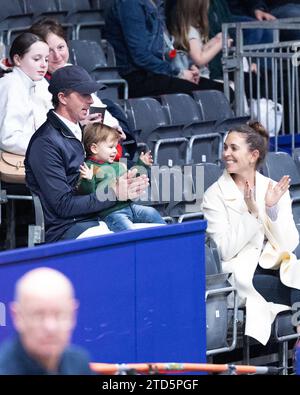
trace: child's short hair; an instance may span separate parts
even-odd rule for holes
[[[92,144],[97,144],[97,143],[106,141],[108,138],[113,141],[118,141],[120,137],[119,132],[115,129],[109,126],[96,122],[98,123],[90,123],[85,127],[83,137],[83,142],[87,157],[94,155],[91,150]]]

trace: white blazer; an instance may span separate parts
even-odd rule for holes
[[[279,312],[290,309],[289,306],[268,302],[254,289],[252,281],[257,264],[266,269],[279,269],[281,282],[290,287],[300,289],[300,263],[292,252],[297,246],[299,242],[299,235],[293,219],[290,196],[288,190],[282,197],[277,205],[278,211],[277,219],[273,222],[267,215],[265,205],[265,196],[270,179],[256,172],[256,200],[259,211],[258,219],[249,213],[243,195],[229,174],[225,170],[223,174],[205,193],[203,199],[203,211],[208,223],[207,233],[217,244],[222,263],[223,272],[233,273],[232,280],[246,306],[246,327],[245,334],[254,338],[265,345],[270,337],[272,323]],[[267,241],[264,246],[265,237]]]
[[[0,80],[0,148],[13,153],[24,155],[31,137],[41,124],[45,122],[47,113],[52,106],[51,99],[51,95],[48,91],[48,83],[44,79],[34,82],[21,70],[17,67],[14,67],[12,72],[5,74]]]

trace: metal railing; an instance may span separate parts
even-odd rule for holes
[[[224,88],[225,94],[229,99],[229,91],[230,81],[234,81],[235,91],[235,111],[237,116],[247,115],[250,113],[251,118],[259,119],[270,132],[271,124],[274,140],[275,151],[278,151],[278,136],[291,134],[291,151],[295,146],[295,136],[300,132],[300,105],[299,84],[300,78],[299,74],[300,54],[300,41],[280,41],[280,33],[284,30],[300,30],[300,18],[290,18],[288,19],[280,19],[273,21],[233,23],[222,25],[223,43],[223,60]],[[262,43],[250,45],[244,45],[243,33],[247,29],[267,29],[272,31],[273,41],[269,43]],[[228,47],[228,38],[234,38],[234,46]],[[251,73],[251,68],[256,69]],[[266,99],[263,104],[262,98]]]

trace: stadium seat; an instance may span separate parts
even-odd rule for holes
[[[74,26],[73,33],[73,39],[78,39],[95,41],[100,44],[102,37],[102,29],[105,25],[104,14],[103,9],[99,8],[92,8],[90,4],[89,0],[79,0],[75,1],[71,0],[58,0],[60,10],[68,13],[65,19],[66,22],[70,23]]]
[[[222,134],[213,131],[214,123],[213,121],[206,121],[199,123],[195,124],[191,124],[184,127],[183,132],[183,136],[189,139],[189,143],[187,151],[186,163],[191,164],[206,163],[204,162],[214,163],[220,165],[222,156],[223,146],[223,139]]]
[[[108,87],[103,94],[105,98],[109,98],[112,100],[119,100],[119,90],[122,91],[120,98],[124,99],[128,99],[128,85],[126,81],[120,77],[116,67],[114,65],[108,64],[108,58],[106,58],[104,51],[101,45],[94,41],[84,40],[72,40],[69,42],[70,56],[70,61],[74,64],[79,65],[86,69],[95,80],[100,81]]]
[[[11,1],[2,2],[0,9],[0,42],[2,42],[9,46],[16,35],[26,30],[31,26],[33,19],[33,14],[29,10],[28,12],[23,8],[18,0],[9,0]]]
[[[193,96],[200,109],[200,111],[204,120],[215,121],[215,131],[225,133],[230,129],[247,122],[251,118],[248,116],[243,116],[239,117],[235,116],[233,111],[228,100],[225,95],[221,91],[213,90],[207,90],[205,91],[194,91]]]
[[[289,175],[291,179],[290,187],[289,189],[292,201],[292,207],[294,219],[296,224],[300,223],[300,174],[294,160],[288,153],[282,152],[271,152],[267,153],[264,165],[262,171],[264,175],[278,182],[284,175]]]
[[[154,163],[171,167],[174,165],[182,165],[186,163],[186,155],[188,144],[188,139],[182,135],[182,125],[168,125],[168,119],[160,104],[156,99],[148,97],[143,98],[129,99],[124,102],[125,110],[132,129],[136,131],[138,141],[141,142],[146,143],[153,154]]]
[[[182,201],[178,202],[170,202],[169,211],[169,215],[175,219],[180,223],[189,220],[203,218],[203,214],[201,208],[203,194],[222,174],[222,169],[217,165],[213,163],[202,163],[200,164],[185,166],[185,183],[191,183],[192,187],[187,186],[188,190],[184,190]],[[190,190],[192,190],[192,194],[191,196]],[[188,172],[189,169],[190,175]]]
[[[143,98],[129,99],[124,102],[124,106],[127,117],[130,124],[133,130],[142,132],[145,134],[157,128],[162,126],[166,126],[169,124],[168,119],[161,106],[159,102],[155,98],[147,97],[141,97]]]
[[[187,152],[187,158],[186,162],[190,163],[213,162],[217,163],[221,160],[222,144],[222,135],[215,132],[215,121],[208,120],[204,120],[203,115],[195,101],[190,95],[182,93],[173,94],[161,95],[160,98],[163,108],[169,119],[170,124],[183,124],[183,136],[190,140]]]
[[[66,22],[65,18],[68,13],[67,11],[62,11],[60,10],[56,0],[41,1],[39,0],[21,0],[25,11],[32,14],[35,21],[44,17],[52,17],[56,19],[61,23]]]
[[[202,114],[200,113],[199,108],[194,100],[190,95],[183,93],[176,93],[170,94],[161,95],[160,98],[162,106],[169,119],[169,124],[180,124],[185,125],[203,120]]]
[[[221,268],[218,256],[214,252],[212,247],[213,243],[210,241],[205,246],[205,252],[206,256],[205,260],[206,264],[206,328],[207,356],[215,355],[220,353],[232,351],[236,347],[237,333],[237,296],[235,288],[228,281],[229,273],[221,273],[220,268]],[[228,329],[229,323],[228,304],[227,299],[229,294],[233,294],[233,298],[234,302],[233,307],[233,316],[231,332],[231,344],[228,343]]]
[[[37,244],[41,244],[45,242],[45,227],[44,216],[42,206],[40,200],[38,196],[32,193],[32,198],[34,207],[35,217],[35,225],[29,225],[28,230],[28,247],[32,247]]]
[[[16,248],[16,201],[27,201],[32,199],[30,192],[24,184],[17,184],[9,182],[6,182],[0,179],[0,226],[2,223],[2,205],[5,204],[6,214],[6,232],[5,249],[11,249]]]
[[[298,170],[300,174],[300,147],[296,147],[298,148],[294,148],[293,153],[293,157],[298,169]]]

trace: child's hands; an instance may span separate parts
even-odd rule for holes
[[[150,166],[153,164],[153,158],[151,152],[152,151],[148,151],[144,153],[144,152],[141,153],[139,159],[140,157],[140,159],[145,165]]]
[[[88,179],[88,180],[92,180],[93,176],[93,165],[89,168],[86,163],[82,163],[84,164],[80,166],[80,172],[81,178]]]

